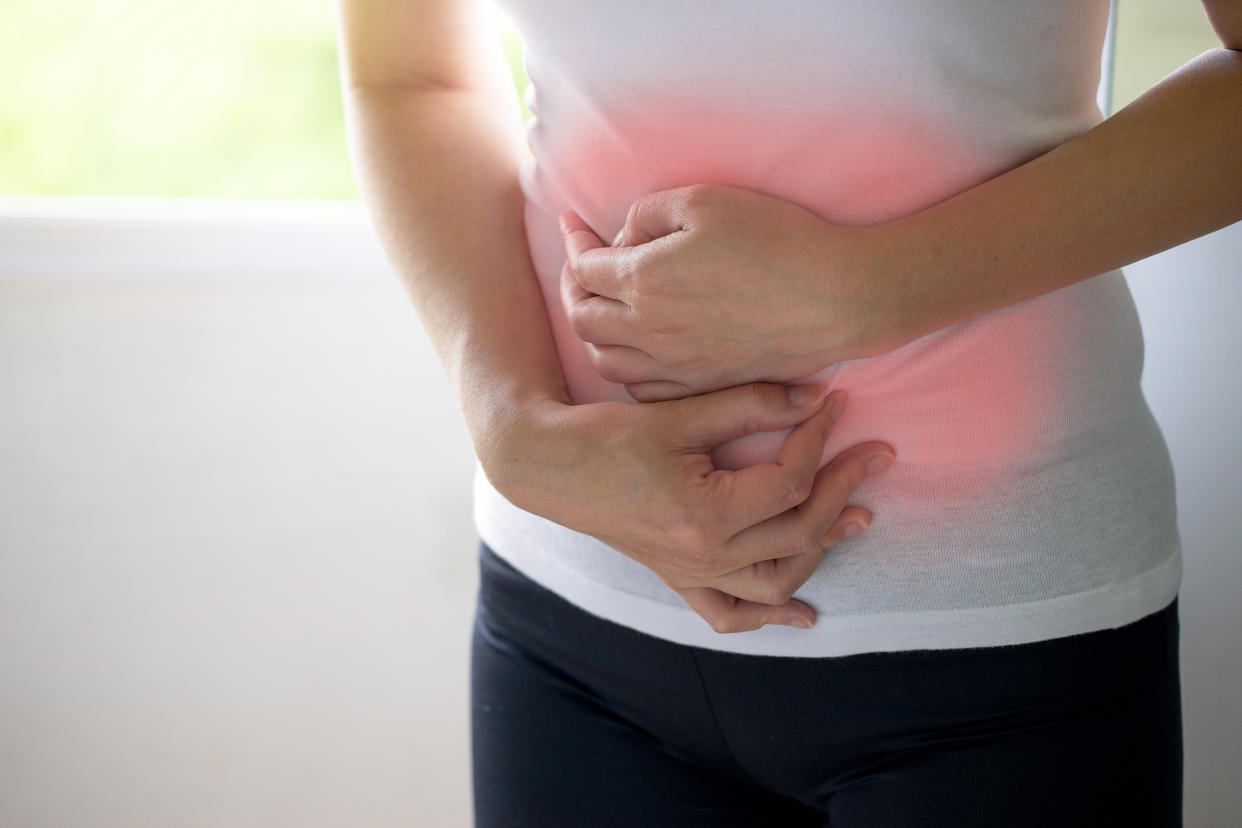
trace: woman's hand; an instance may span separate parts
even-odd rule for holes
[[[610,402],[575,405],[550,400],[521,419],[496,441],[483,466],[494,486],[515,505],[595,537],[651,569],[718,632],[752,630],[769,623],[810,627],[815,611],[791,596],[812,574],[825,551],[846,536],[851,523],[865,529],[872,516],[864,509],[846,505],[847,497],[870,473],[866,464],[878,455],[890,459],[895,453],[889,444],[871,442],[852,447],[819,470],[827,434],[846,397],[840,389],[824,400],[822,386],[794,387],[755,383],[705,395],[649,404]],[[749,433],[792,428],[776,461],[734,471],[714,469],[710,452],[715,446]]]
[[[596,372],[610,381],[621,383],[640,401],[677,398],[755,381],[786,382],[805,377],[835,362],[882,354],[905,344],[903,318],[910,301],[880,277],[890,270],[878,264],[885,251],[865,229],[831,225],[803,206],[755,191],[726,185],[694,185],[652,193],[634,203],[613,248],[604,244],[573,210],[560,214],[567,255],[561,282],[562,302],[574,333],[585,342]]]

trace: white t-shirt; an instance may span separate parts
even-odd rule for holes
[[[1124,274],[1117,270],[927,335],[883,356],[834,364],[809,378],[850,392],[849,406],[827,441],[823,461],[864,440],[883,440],[896,448],[896,463],[858,488],[849,501],[873,512],[871,528],[835,546],[797,595],[819,612],[812,631],[772,625],[753,632],[718,635],[647,568],[593,538],[513,506],[475,469],[475,521],[481,538],[512,565],[573,603],[604,618],[676,642],[741,653],[804,656],[1018,644],[1120,626],[1167,606],[1181,585],[1181,562],[1172,469],[1166,445],[1140,390],[1143,336]],[[526,44],[529,155],[521,172],[528,240],[573,401],[631,400],[623,387],[596,376],[560,305],[558,282],[565,255],[556,215],[571,207],[607,242],[622,228],[630,203],[649,192],[696,183],[734,184],[800,203],[834,225],[871,225],[917,212],[1045,152],[1103,120],[1096,99],[1109,0],[943,0],[937,3],[881,3],[874,0],[791,0],[766,5],[747,0],[610,3],[505,0]],[[729,467],[774,460],[787,431],[743,437],[717,453]]]

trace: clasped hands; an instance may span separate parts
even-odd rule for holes
[[[635,202],[611,247],[570,210],[560,216],[567,256],[561,279],[561,297],[569,321],[602,378],[623,384],[639,404],[601,403],[569,407],[573,412],[543,413],[561,439],[576,433],[600,449],[560,472],[576,476],[574,503],[531,502],[537,512],[600,539],[650,568],[718,632],[750,630],[771,623],[810,627],[815,610],[792,596],[814,571],[827,549],[870,524],[871,514],[846,502],[850,492],[891,461],[896,451],[881,441],[855,445],[819,469],[825,439],[847,400],[842,389],[825,398],[822,386],[784,386],[839,361],[881,354],[904,344],[898,298],[885,294],[874,267],[875,243],[866,229],[833,226],[801,206],[751,190],[721,185],[697,185],[654,193]],[[733,471],[713,468],[712,448],[750,433],[792,428],[775,462]]]
[[[606,380],[624,384],[636,401],[647,402],[704,393],[753,381],[791,382],[840,361],[880,355],[906,343],[907,283],[898,281],[900,267],[885,260],[889,245],[882,227],[833,226],[803,206],[752,190],[724,185],[694,185],[652,193],[634,202],[612,246],[605,245],[573,210],[560,214],[567,259],[561,275],[561,300],[573,332],[584,342],[594,368]]]

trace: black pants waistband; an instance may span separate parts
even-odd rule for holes
[[[1179,826],[1182,770],[1177,603],[1121,628],[1014,646],[859,654],[826,659],[743,655],[675,644],[595,617],[537,584],[481,544],[479,605],[473,649],[472,708],[476,815],[480,825],[819,825],[1064,825]]]

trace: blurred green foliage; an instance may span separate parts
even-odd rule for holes
[[[81,0],[0,0],[0,76],[5,79],[0,97],[0,189],[1,193],[245,197],[358,198],[346,147],[338,75],[332,3],[301,0],[177,0],[118,0],[109,4]],[[519,90],[524,88],[520,36],[510,26],[501,37]]]
[[[301,0],[178,0],[115,0],[109,4],[83,0],[0,0],[0,74],[5,80],[0,97],[0,193],[254,197],[358,198],[345,143],[338,77],[332,3]],[[1197,0],[1121,0],[1119,13],[1117,109],[1200,51],[1217,46]],[[520,99],[526,81],[521,64],[521,37],[503,17],[502,42]]]

